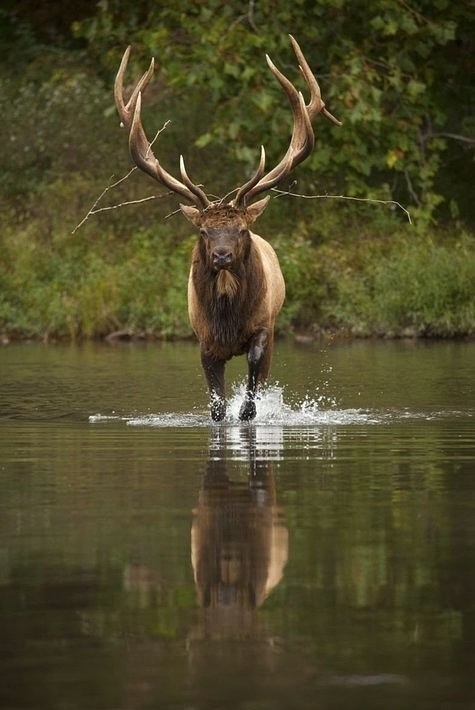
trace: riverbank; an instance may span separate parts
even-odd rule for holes
[[[299,222],[298,231],[290,240],[291,222],[262,221],[261,235],[270,235],[280,259],[287,286],[286,302],[278,322],[278,333],[311,339],[322,336],[366,337],[449,338],[473,337],[475,330],[475,237],[462,229],[419,231],[392,218],[368,223],[347,212],[340,220],[322,220],[316,229],[309,220]],[[115,337],[155,339],[178,339],[190,337],[186,299],[189,258],[195,238],[181,222],[176,229],[163,221],[153,228],[140,228],[130,238],[105,219],[90,223],[74,236],[60,224],[45,232],[45,225],[33,219],[25,224],[3,224],[0,266],[0,333],[4,342],[19,339],[74,341]]]

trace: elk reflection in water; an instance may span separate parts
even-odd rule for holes
[[[267,622],[258,609],[282,578],[288,555],[288,531],[283,522],[282,511],[278,506],[272,459],[280,458],[283,429],[241,425],[236,427],[217,427],[212,429],[208,457],[203,463],[201,484],[192,513],[190,537],[182,539],[186,546],[191,539],[191,563],[199,608],[189,613],[182,609],[178,644],[184,643],[179,653],[164,637],[156,638],[155,633],[144,639],[128,640],[127,683],[128,707],[140,707],[151,704],[160,682],[168,683],[168,673],[179,672],[184,696],[220,700],[221,686],[216,683],[217,667],[222,680],[239,685],[229,692],[237,697],[271,684],[269,673],[283,674],[278,642]],[[140,563],[126,565],[123,582],[126,590],[133,593],[139,608],[147,609],[166,604],[167,580],[158,566]],[[174,664],[181,652],[186,658],[186,670]],[[246,686],[240,682],[245,676]]]
[[[245,448],[247,460],[245,466],[246,479],[242,478],[243,465],[227,456],[227,430],[219,428],[211,442],[210,455],[203,478],[197,506],[194,510],[191,532],[191,558],[199,605],[204,609],[203,624],[198,635],[217,637],[250,634],[255,624],[254,612],[281,580],[288,555],[288,532],[283,522],[281,511],[277,504],[276,485],[271,462],[262,450],[256,448],[256,433],[254,427],[239,428],[241,443]]]
[[[188,641],[209,638],[227,638],[249,636],[260,637],[263,631],[255,612],[281,580],[288,557],[288,531],[283,522],[282,510],[278,505],[272,459],[276,458],[277,443],[271,439],[282,430],[276,428],[272,436],[267,432],[265,445],[256,441],[256,429],[253,425],[228,428],[218,426],[211,434],[208,457],[202,478],[196,507],[192,509],[191,536],[191,560],[198,604],[202,611],[199,623],[189,632]],[[139,607],[147,607],[156,594],[160,595],[166,585],[158,569],[148,564],[127,564],[124,570],[124,588],[137,593]]]

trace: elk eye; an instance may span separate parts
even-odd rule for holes
[[[240,236],[243,238],[247,238],[249,235],[249,230],[247,229],[241,229],[240,232]]]
[[[208,237],[207,236],[207,233],[205,229],[201,228],[203,229],[200,229],[200,236],[204,238]]]

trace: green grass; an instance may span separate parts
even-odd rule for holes
[[[475,333],[475,238],[461,231],[424,234],[390,219],[382,222],[359,221],[357,213],[336,218],[334,210],[326,221],[324,210],[317,231],[309,221],[302,220],[292,229],[291,217],[279,222],[276,215],[263,223],[262,235],[274,234],[272,240],[278,251],[287,283],[287,300],[279,322],[280,332],[338,330],[361,336],[373,335],[459,337]],[[102,337],[113,331],[125,329],[156,337],[183,337],[191,334],[187,319],[186,294],[187,275],[193,239],[183,221],[175,232],[179,219],[172,223],[160,221],[152,228],[140,227],[129,237],[106,217],[92,219],[73,236],[63,228],[58,199],[54,205],[55,219],[48,222],[50,229],[45,229],[45,214],[19,223],[9,218],[1,226],[0,249],[0,332],[7,336],[71,340]]]
[[[345,254],[344,267],[335,270],[331,277],[331,294],[324,304],[322,310],[323,321],[329,321],[356,334],[409,335],[448,337],[468,335],[475,331],[475,240],[464,233],[441,242],[434,236],[408,236],[395,238],[388,248],[377,250],[378,242],[374,238],[368,249],[368,253],[362,256],[350,248]]]
[[[187,260],[183,246],[172,248],[168,235],[139,232],[126,242],[102,232],[100,242],[94,245],[78,236],[73,237],[69,234],[58,236],[45,243],[36,239],[30,227],[22,231],[15,230],[3,236],[2,257],[0,268],[0,331],[22,337],[70,339],[93,338],[104,336],[112,331],[126,329],[162,336],[181,336],[188,333],[186,302]]]
[[[126,138],[118,128],[109,88],[83,68],[55,65],[44,75],[39,91],[34,74],[19,89],[16,80],[3,76],[0,103],[14,150],[5,151],[0,178],[0,333],[7,337],[66,339],[98,338],[118,330],[130,330],[161,337],[189,336],[186,301],[186,283],[193,238],[190,227],[180,215],[165,221],[164,216],[177,208],[176,199],[161,200],[105,212],[90,218],[74,235],[70,234],[115,174],[114,181],[128,172]],[[256,228],[278,251],[287,284],[287,300],[277,325],[282,332],[340,329],[355,335],[463,336],[475,333],[475,238],[455,223],[447,230],[408,224],[402,213],[391,213],[381,206],[326,200],[315,201],[281,198],[272,201]],[[136,170],[131,177],[106,194],[99,206],[115,205],[157,193],[157,185]],[[164,115],[175,115],[177,126],[190,120],[189,105],[179,110],[171,97],[168,104],[159,106]],[[207,146],[208,163],[200,165],[205,181],[208,171],[220,175],[222,156]],[[172,133],[160,148],[165,165],[176,164],[177,148]],[[239,178],[231,173],[225,181],[236,185]]]

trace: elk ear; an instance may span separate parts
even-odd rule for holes
[[[253,223],[264,211],[271,196],[267,196],[257,202],[246,207],[246,214],[247,220],[249,225]]]
[[[182,204],[179,204],[180,208],[185,217],[196,227],[199,228],[201,225],[201,214],[200,210],[194,207]]]

